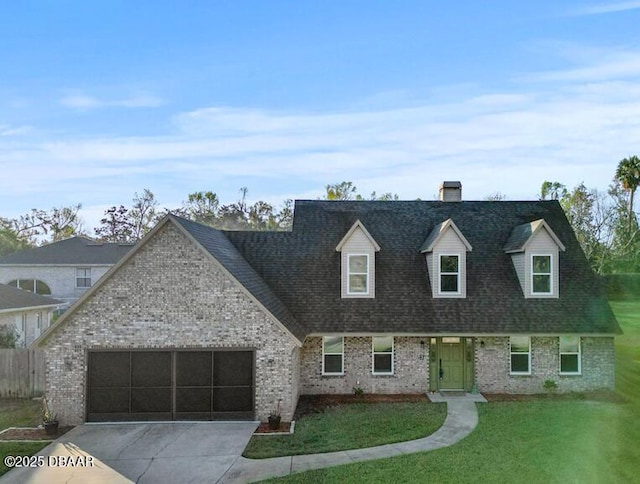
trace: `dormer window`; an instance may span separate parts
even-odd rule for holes
[[[552,255],[532,255],[531,268],[532,282],[531,280],[532,294],[552,294]]]
[[[449,294],[460,294],[460,285],[459,281],[460,275],[460,267],[459,263],[460,259],[460,255],[444,255],[440,254],[440,283],[439,292]]]
[[[451,218],[434,227],[421,247],[420,252],[425,253],[433,298],[465,298],[466,294],[467,252],[472,251],[472,247]]]
[[[336,247],[336,251],[341,253],[341,298],[375,298],[375,253],[381,250],[379,246],[364,226],[361,221],[357,220]]]
[[[357,295],[355,294],[366,295],[369,291],[369,256],[366,254],[348,254],[348,286],[347,293],[351,295]]]
[[[559,284],[560,252],[565,250],[565,247],[548,224],[542,219],[517,226],[512,230],[511,234],[504,247],[505,252],[510,255],[525,298],[558,298],[560,291]]]

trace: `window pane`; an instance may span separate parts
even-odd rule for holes
[[[458,272],[458,256],[441,256],[441,272]]]
[[[578,361],[580,356],[576,354],[572,354],[570,355],[561,355],[561,372],[566,373],[577,373],[579,370],[579,365]]]
[[[362,273],[367,272],[367,257],[364,255],[359,255],[355,256],[349,256],[349,271],[353,273]]]
[[[458,292],[458,275],[441,275],[441,292]]]
[[[528,360],[529,362],[528,354],[511,354],[511,372],[529,372],[529,367]]]
[[[529,337],[525,336],[514,336],[510,338],[511,344],[511,352],[515,353],[519,352],[524,353],[529,353]]]
[[[342,373],[342,355],[324,355],[324,373]]]
[[[560,353],[579,353],[579,337],[575,336],[560,336]]]
[[[374,352],[392,352],[393,344],[393,336],[383,337],[373,337],[373,348]]]
[[[20,280],[19,281],[19,285],[20,289],[27,290],[25,291],[35,292],[35,286],[34,282],[36,282],[32,279],[22,279]]]
[[[333,337],[324,337],[324,353],[343,353],[343,338],[340,336],[335,336]]]
[[[374,357],[374,373],[391,373],[392,355],[390,354],[375,354]]]
[[[36,292],[37,294],[46,295],[50,295],[51,293],[50,288],[43,282],[39,280],[36,280]]]
[[[18,287],[18,280],[13,280],[8,283],[9,286]]]
[[[551,273],[551,267],[550,256],[533,256],[533,273]]]
[[[550,286],[551,284],[551,277],[548,275],[533,275],[533,292],[538,293],[549,293],[551,290]]]
[[[358,293],[365,293],[367,290],[367,275],[349,275],[349,292]]]

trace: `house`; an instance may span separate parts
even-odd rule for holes
[[[29,346],[37,338],[49,327],[52,319],[53,311],[63,302],[48,297],[35,294],[0,283],[0,332],[9,332],[17,336],[16,346],[21,347]]]
[[[461,201],[460,183],[444,183],[439,201],[296,201],[292,232],[219,231],[169,214],[35,343],[47,350],[47,393],[65,423],[126,420],[257,418],[263,420],[278,405],[285,420],[291,418],[300,394],[349,393],[360,387],[367,393],[419,393],[454,390],[506,393],[540,393],[547,378],[558,382],[559,391],[614,389],[614,336],[621,331],[608,305],[599,279],[593,274],[558,201]]]
[[[38,294],[51,296],[64,302],[66,307],[76,300],[132,248],[133,244],[108,243],[98,242],[83,236],[78,236],[39,247],[20,251],[0,257],[0,283],[6,284]]]

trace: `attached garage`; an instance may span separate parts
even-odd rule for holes
[[[128,351],[115,350],[111,351],[89,351],[88,356],[86,421],[202,420],[242,420],[255,418],[254,398],[255,352],[244,350],[140,350]]]

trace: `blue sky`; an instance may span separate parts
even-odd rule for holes
[[[597,2],[547,1],[531,2],[325,1],[321,2],[281,1],[23,1],[3,4],[0,31],[0,216],[14,217],[31,209],[82,203],[87,228],[91,231],[108,205],[129,204],[134,193],[149,187],[163,207],[175,207],[193,191],[212,190],[227,204],[237,199],[240,186],[249,187],[249,201],[264,200],[277,205],[287,198],[318,198],[328,183],[352,180],[361,193],[394,191],[403,199],[433,199],[441,180],[462,180],[464,199],[478,199],[498,191],[511,200],[533,199],[545,179],[606,189],[620,158],[640,152],[640,1]]]

